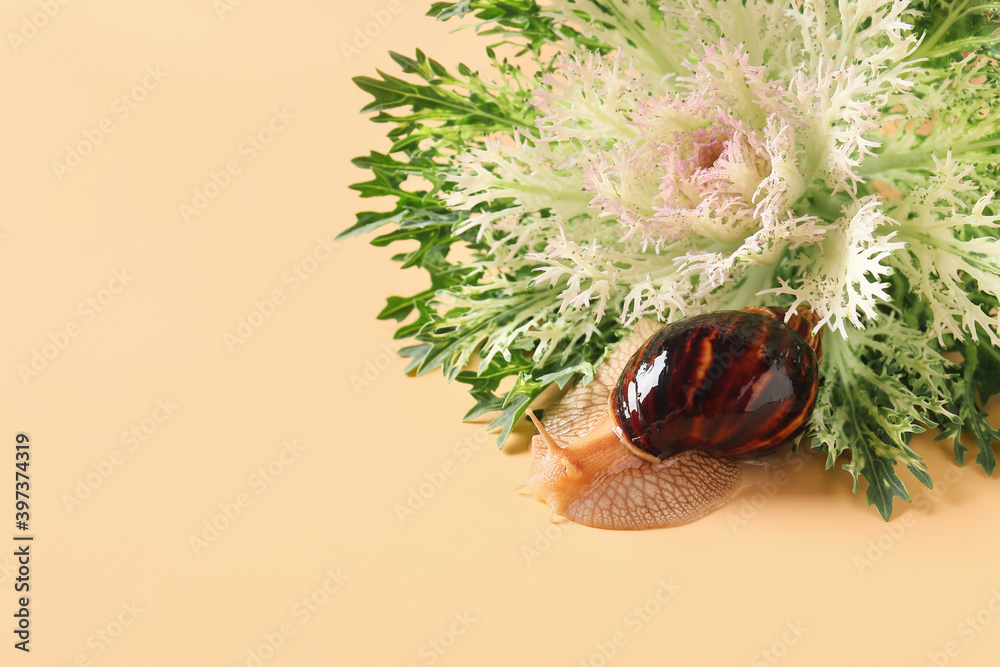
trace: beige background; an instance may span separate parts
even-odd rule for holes
[[[820,459],[792,460],[795,476],[688,527],[631,534],[546,522],[546,508],[512,492],[529,465],[522,446],[498,453],[481,426],[460,423],[469,404],[463,388],[433,376],[408,378],[392,352],[392,325],[374,320],[385,296],[419,288],[423,276],[395,268],[387,251],[354,239],[328,252],[326,239],[349,225],[362,204],[346,186],[364,176],[348,159],[386,145],[382,131],[356,113],[366,100],[348,77],[392,66],[386,51],[423,48],[445,63],[483,63],[483,41],[423,17],[425,2],[401,0],[388,26],[349,60],[340,47],[389,2],[244,1],[8,0],[0,10],[0,73],[4,92],[0,188],[0,311],[3,321],[0,451],[4,475],[0,477],[0,628],[13,627],[13,458],[17,431],[32,437],[32,653],[16,651],[8,628],[0,652],[2,665],[594,665],[990,665],[1000,649],[997,484],[971,465],[957,472],[942,443],[917,442],[940,484],[935,496],[915,488],[919,502],[886,526],[850,488],[846,472],[824,473]]]

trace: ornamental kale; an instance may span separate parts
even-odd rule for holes
[[[811,426],[811,446],[826,452],[829,468],[839,461],[886,519],[896,497],[909,500],[897,463],[928,487],[933,483],[910,441],[914,433],[938,427],[964,462],[963,432],[975,435],[979,464],[992,475],[994,430],[981,407],[1000,387],[1000,219],[996,199],[1000,134],[997,3],[969,0],[546,0],[464,0],[434,3],[429,13],[441,20],[475,17],[478,32],[489,39],[490,74],[444,66],[418,51],[414,58],[392,54],[403,76],[358,77],[355,82],[374,98],[363,110],[388,127],[389,149],[354,161],[374,178],[352,186],[364,197],[394,196],[394,210],[362,213],[343,237],[385,230],[372,244],[418,241],[394,259],[429,272],[428,288],[410,297],[391,297],[379,317],[400,322],[397,337],[416,341],[402,351],[418,374],[440,368],[446,377],[468,384],[475,403],[467,419],[494,412],[501,446],[528,406],[547,386],[589,381],[606,352],[643,316],[667,322],[706,311],[756,305],[809,306],[827,331],[820,392]],[[961,366],[946,360],[946,352],[962,353]]]

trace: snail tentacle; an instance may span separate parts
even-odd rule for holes
[[[651,461],[636,457],[615,432],[608,410],[608,399],[626,364],[647,338],[662,327],[659,323],[641,319],[631,336],[614,349],[588,386],[572,388],[558,404],[546,410],[545,418],[537,423],[539,434],[532,439],[532,461],[527,482],[521,486],[521,491],[551,506],[553,516],[563,516],[577,523],[601,528],[620,529],[639,529],[681,524],[696,519],[726,503],[747,485],[738,463],[700,452],[686,452],[665,461]]]
[[[818,358],[821,352],[821,332],[815,331],[816,318],[806,307],[789,314],[785,308],[749,308],[693,317],[665,327],[650,320],[640,320],[630,337],[620,343],[597,369],[590,385],[574,387],[539,420],[528,412],[540,433],[532,439],[532,464],[523,491],[552,506],[552,513],[589,526],[617,529],[639,529],[677,525],[694,520],[729,502],[767,470],[757,458],[802,434],[816,397]]]

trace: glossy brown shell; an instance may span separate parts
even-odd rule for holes
[[[810,337],[811,317],[794,315],[789,327],[783,321],[784,309],[747,309],[751,311],[723,311],[692,317],[668,325],[652,336],[630,359],[610,397],[611,416],[622,437],[640,451],[662,460],[684,450],[698,449],[737,459],[765,453],[802,433],[813,408],[818,386],[818,363],[819,337]]]

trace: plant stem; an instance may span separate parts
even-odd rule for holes
[[[889,171],[902,168],[917,169],[928,169],[933,163],[932,156],[937,157],[944,153],[950,152],[954,156],[958,156],[964,153],[1000,146],[1000,138],[962,144],[945,148],[934,146],[910,151],[904,154],[885,153],[866,159],[860,170],[860,175],[867,178]]]
[[[932,53],[929,53],[937,44],[950,27],[965,14],[969,0],[963,0],[957,9],[951,12],[932,35],[922,43],[918,49],[913,54],[912,58],[917,59],[931,57]]]

